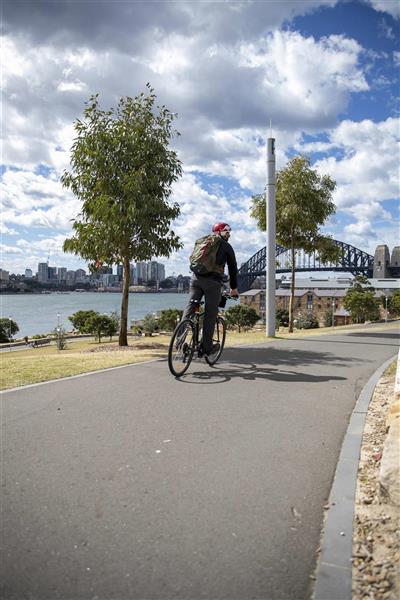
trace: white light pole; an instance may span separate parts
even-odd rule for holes
[[[12,338],[11,334],[12,326],[11,328],[12,317],[10,316],[8,317],[9,321],[9,349],[11,353],[11,346]]]
[[[57,313],[57,346],[58,352],[60,349],[60,313]]]
[[[385,296],[385,323],[387,323],[388,313],[387,302],[388,304],[388,298],[386,294]]]
[[[275,337],[275,315],[276,309],[275,304],[276,300],[275,296],[276,292],[275,287],[276,287],[275,276],[276,267],[275,263],[276,259],[276,214],[275,191],[275,169],[276,165],[275,150],[275,139],[271,137],[267,139],[267,172],[266,195],[266,288],[265,292],[266,326],[266,335],[270,337]]]

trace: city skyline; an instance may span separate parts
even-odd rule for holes
[[[189,2],[107,3],[97,1],[73,3],[60,0],[49,9],[49,3],[4,0],[3,7],[4,150],[2,169],[3,197],[1,250],[5,269],[20,271],[48,259],[61,267],[85,268],[85,261],[62,252],[62,244],[71,233],[71,221],[80,211],[78,199],[60,186],[60,174],[68,167],[74,120],[81,117],[85,100],[98,91],[102,108],[115,106],[119,96],[136,96],[150,81],[160,102],[177,114],[176,126],[182,135],[174,144],[183,165],[183,177],[175,184],[171,200],[181,205],[181,215],[172,226],[185,247],[164,260],[168,273],[189,273],[188,258],[196,238],[208,233],[214,221],[230,222],[233,242],[239,265],[265,245],[265,238],[248,214],[252,195],[261,192],[265,183],[265,139],[272,133],[276,140],[278,170],[296,153],[308,153],[314,168],[338,181],[334,196],[337,212],[323,231],[372,255],[377,244],[386,243],[391,247],[397,244],[399,221],[398,131],[399,127],[398,88],[400,2],[388,0],[311,0],[307,1],[198,3]]]
[[[176,274],[166,275],[164,263],[152,260],[153,261],[133,261],[130,263],[131,267],[131,278],[133,270],[136,275],[139,265],[142,269],[138,276],[140,279],[149,281],[153,279],[160,281],[166,278],[175,276]],[[30,278],[38,277],[39,282],[41,271],[46,268],[55,274],[81,271],[85,274],[91,274],[88,267],[84,270],[81,266],[76,269],[68,269],[68,267],[60,267],[56,265],[51,266],[48,261],[37,263],[37,270],[27,267],[23,269],[24,273],[12,272],[4,266],[0,268],[0,272],[5,272],[14,275],[24,276]],[[104,267],[101,269],[106,269],[108,273],[122,277],[122,265],[114,265],[110,267]],[[53,278],[46,276],[42,278],[44,280]],[[100,268],[98,274],[103,274]],[[147,271],[145,275],[143,269]],[[96,277],[96,272],[92,275]]]

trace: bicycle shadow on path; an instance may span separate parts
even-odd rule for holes
[[[342,357],[329,352],[319,352],[290,349],[283,350],[275,348],[242,347],[238,348],[229,348],[224,351],[222,360],[213,367],[207,367],[207,370],[192,370],[177,380],[183,383],[193,384],[206,383],[224,383],[233,379],[254,380],[269,380],[294,383],[299,382],[310,382],[315,383],[348,379],[344,376],[332,375],[320,375],[299,371],[297,367],[308,367],[316,365],[326,364],[327,368],[333,367],[338,368],[349,368],[354,364],[360,363],[361,359],[350,357]],[[195,361],[192,366],[196,369]]]

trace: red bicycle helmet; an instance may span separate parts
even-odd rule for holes
[[[217,223],[213,225],[212,230],[213,233],[217,233],[221,234],[223,232],[228,232],[228,234],[231,230],[231,227],[226,223]]]

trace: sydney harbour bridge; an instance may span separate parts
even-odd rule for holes
[[[322,262],[317,251],[307,255],[303,250],[296,251],[296,272],[310,272],[314,271],[319,272],[323,271],[352,273],[354,275],[365,275],[372,278],[374,270],[374,256],[367,253],[349,244],[337,240],[333,240],[340,250],[339,259],[334,262]],[[257,252],[246,262],[242,264],[239,270],[238,285],[240,293],[250,289],[256,278],[265,276],[266,268],[266,248],[264,247]],[[283,273],[291,271],[290,260],[290,251],[276,243],[276,273]],[[396,267],[392,266],[387,267],[391,270],[390,275],[395,277],[400,275],[396,259]]]

